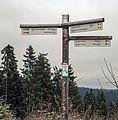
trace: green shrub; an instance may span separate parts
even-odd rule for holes
[[[0,120],[16,120],[11,113],[9,109],[9,105],[6,105],[3,100],[4,99],[0,98]]]

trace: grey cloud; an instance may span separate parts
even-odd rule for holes
[[[0,46],[0,50],[2,50],[8,43],[14,46],[16,56],[19,61],[19,67],[22,67],[22,59],[26,49],[30,43],[34,48],[38,55],[38,52],[48,52],[49,54],[48,56],[52,65],[53,66],[57,65],[61,68],[61,57],[62,31],[58,29],[58,35],[56,36],[21,36],[20,31],[19,24],[22,23],[56,23],[60,23],[62,20],[62,14],[70,14],[70,21],[74,21],[94,18],[105,17],[104,30],[102,31],[90,32],[75,34],[78,35],[113,35],[112,47],[110,48],[77,48],[73,47],[73,42],[70,42],[70,62],[72,65],[77,76],[79,77],[80,74],[84,81],[80,81],[79,87],[80,85],[83,86],[99,87],[98,82],[94,80],[98,78],[101,78],[103,83],[106,88],[111,88],[111,86],[107,85],[106,86],[105,79],[100,70],[100,65],[104,65],[104,61],[103,60],[105,56],[110,62],[111,62],[114,67],[115,65],[114,70],[117,75],[118,69],[118,62],[117,64],[118,58],[117,52],[118,50],[118,39],[117,30],[118,22],[117,24],[118,18],[118,13],[117,15],[118,7],[118,1],[116,0],[98,0],[100,1],[92,0],[62,0],[58,1],[52,0],[48,1],[46,0],[40,1],[42,0],[1,0],[0,3],[0,42],[1,42]],[[0,56],[1,58],[1,53]]]

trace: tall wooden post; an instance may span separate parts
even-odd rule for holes
[[[69,84],[69,80],[68,76],[62,76],[62,120],[68,120],[68,89],[69,85],[68,82]],[[62,47],[62,65],[66,65],[68,68],[69,62],[69,27],[68,26],[64,26],[62,29],[63,38],[61,39],[63,40],[62,43],[63,44]],[[66,23],[69,22],[69,15],[62,15],[62,23]]]

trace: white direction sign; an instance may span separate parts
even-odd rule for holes
[[[110,47],[111,45],[111,40],[75,40],[74,43],[75,47]]]
[[[56,35],[57,33],[57,28],[22,28],[21,30],[21,34],[24,35]]]
[[[81,25],[71,26],[70,31],[70,33],[74,33],[85,32],[92,31],[103,30],[103,23],[101,22],[99,23],[85,24]]]

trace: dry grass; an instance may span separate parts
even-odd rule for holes
[[[97,115],[94,114],[91,119],[89,115],[90,109],[89,107],[88,111],[86,111],[83,115],[81,119],[80,116],[80,115],[76,113],[70,113],[68,117],[68,120],[118,120],[118,111],[115,111],[114,115],[110,118],[101,118]],[[49,113],[51,114],[47,113],[41,113],[43,114],[35,115],[37,114],[32,114],[24,119],[25,120],[61,120],[62,116],[55,113]]]

